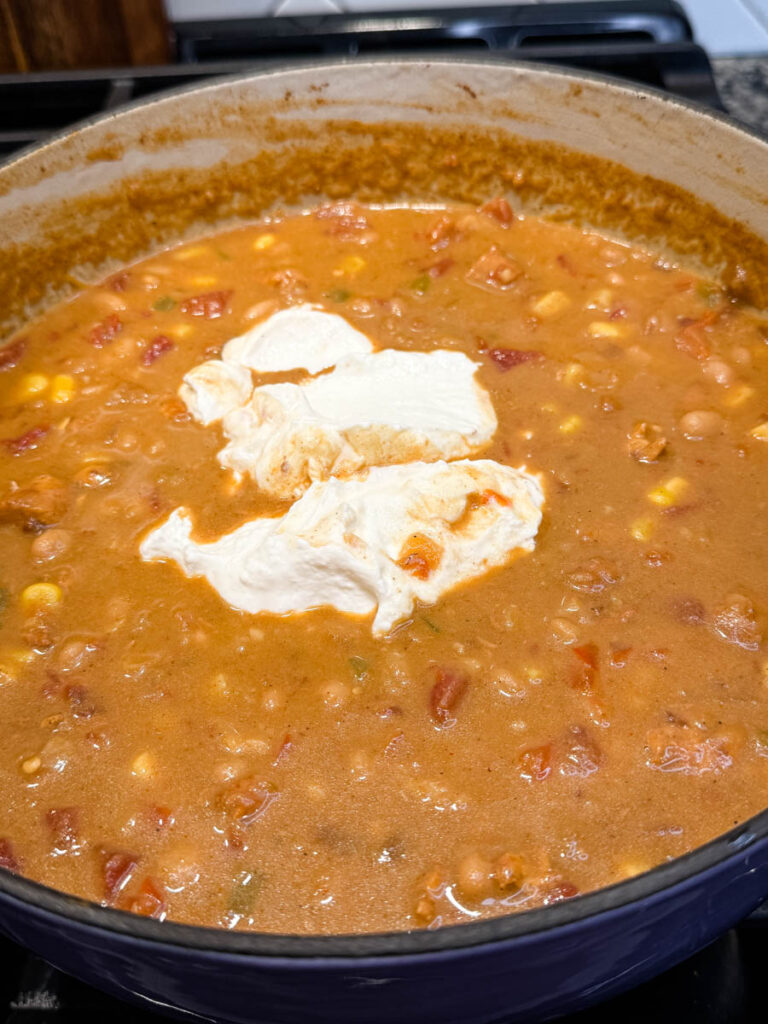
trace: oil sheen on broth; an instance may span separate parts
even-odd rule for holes
[[[505,200],[493,198],[482,208],[371,210],[343,202],[192,242],[124,270],[32,323],[0,351],[0,552],[1,865],[62,890],[152,917],[241,929],[319,933],[434,927],[555,902],[642,872],[705,842],[763,808],[768,780],[768,680],[764,642],[768,553],[760,526],[768,511],[768,320],[739,306],[720,287],[648,253],[563,225],[513,215]],[[455,484],[449,534],[475,521],[511,529],[473,575],[464,556],[432,591],[448,548],[434,541],[429,511],[410,548],[384,564],[381,589],[396,581],[400,602],[380,630],[373,625],[385,591],[361,584],[368,606],[255,613],[150,543],[184,509],[190,558],[256,520],[295,523],[306,508],[352,508],[367,538],[384,536],[372,492],[401,501],[437,479]],[[261,324],[272,338],[262,370],[251,370],[244,342],[230,348],[247,367],[228,372],[243,393],[329,403],[320,446],[293,472],[298,433],[290,416],[266,439],[240,409],[236,423],[196,404],[187,380],[200,366],[227,362],[225,345]],[[360,365],[420,368],[407,388],[412,430],[391,429],[377,448],[363,425],[344,425],[343,406]],[[307,582],[293,536],[258,548],[259,579]],[[304,362],[287,358],[279,311],[306,317]],[[339,591],[325,561],[302,600]],[[465,390],[423,367],[466,365]],[[494,467],[494,485],[467,483],[461,465]],[[373,397],[385,411],[401,389],[382,387]],[[350,536],[328,529],[336,558]],[[341,318],[326,338],[329,314]]]

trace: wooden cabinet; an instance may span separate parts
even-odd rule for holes
[[[31,71],[165,63],[171,59],[171,38],[162,0],[0,0],[0,72]]]

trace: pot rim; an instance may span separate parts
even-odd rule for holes
[[[549,906],[514,912],[481,921],[447,925],[439,928],[377,933],[301,935],[258,932],[244,932],[152,919],[95,903],[54,889],[0,867],[0,907],[4,897],[91,928],[142,941],[218,954],[293,960],[358,960],[436,954],[492,943],[521,939],[564,926],[575,926],[589,918],[661,896],[670,890],[747,855],[759,841],[768,839],[768,808],[696,849],[630,879]],[[290,77],[298,71],[332,71],[341,67],[363,72],[366,66],[401,63],[465,69],[499,66],[546,77],[557,76],[578,83],[588,79],[615,92],[647,97],[670,107],[685,108],[768,145],[768,136],[700,103],[648,87],[595,72],[546,64],[489,57],[477,59],[447,58],[428,60],[415,56],[382,57],[297,61],[290,66],[213,77],[205,82],[180,86],[80,121],[34,145],[17,150],[0,162],[0,171],[86,128],[119,119],[123,114],[194,94],[268,77]]]

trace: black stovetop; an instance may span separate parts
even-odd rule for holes
[[[721,104],[706,53],[694,42],[691,28],[681,8],[670,0],[596,0],[582,3],[554,3],[500,7],[469,6],[461,10],[390,12],[380,15],[342,15],[184,23],[175,26],[178,63],[166,67],[114,69],[102,71],[0,76],[0,157],[79,120],[167,88],[234,71],[289,65],[299,59],[362,55],[410,54],[521,59],[594,69],[651,85],[720,108]],[[764,963],[768,954],[768,911],[760,912],[685,963],[624,996],[566,1019],[573,1024],[606,1024],[618,1021],[660,1024],[750,1022],[765,1019]],[[0,938],[0,1024],[151,1024],[161,1018],[116,1001],[62,974],[12,943]]]

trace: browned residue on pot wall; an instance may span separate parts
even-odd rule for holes
[[[164,244],[237,221],[249,221],[276,207],[291,207],[323,197],[355,196],[364,202],[443,201],[477,203],[500,192],[510,195],[517,206],[581,224],[588,224],[638,243],[665,250],[718,275],[736,295],[755,306],[768,306],[768,244],[691,193],[613,163],[552,144],[478,130],[436,128],[420,124],[367,124],[338,120],[309,123],[260,120],[257,132],[272,147],[243,162],[223,162],[210,167],[145,172],[125,179],[103,192],[60,202],[44,224],[45,245],[24,245],[9,239],[0,252],[0,292],[4,300],[4,327],[15,328],[23,317],[73,290],[71,275],[89,281]],[[160,150],[206,132],[167,128],[141,140],[143,149]],[[101,132],[99,146],[85,154],[85,164],[120,160],[121,144]],[[229,134],[246,131],[247,119],[241,110]]]

